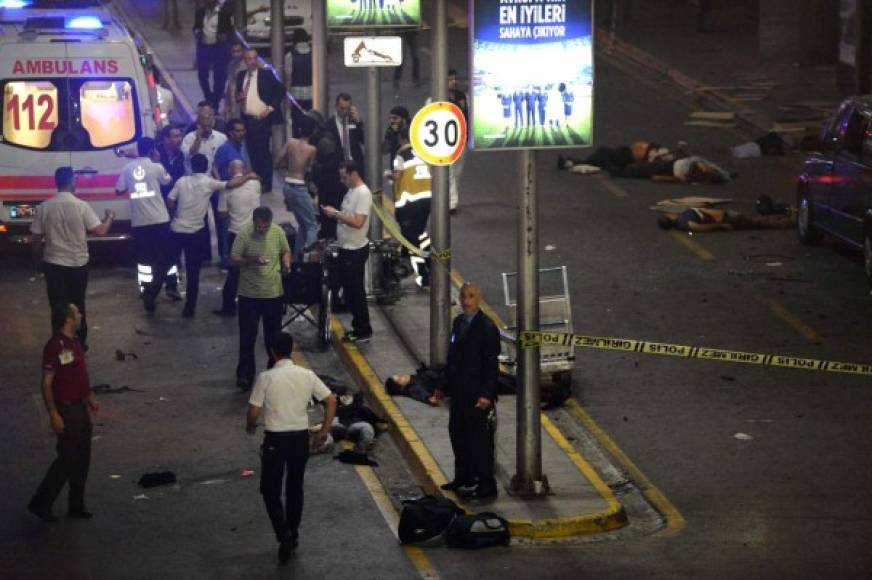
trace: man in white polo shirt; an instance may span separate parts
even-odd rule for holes
[[[181,316],[192,319],[195,312],[199,288],[199,274],[202,263],[208,252],[210,242],[208,232],[205,226],[205,219],[213,192],[237,187],[249,179],[257,179],[256,174],[236,177],[227,182],[215,180],[207,174],[209,164],[207,158],[202,154],[196,154],[191,158],[192,175],[180,178],[167,197],[167,203],[174,217],[170,225],[172,233],[172,262],[177,262],[181,252],[185,252],[185,264],[187,281],[185,305]]]
[[[335,396],[312,371],[296,365],[290,360],[294,342],[290,334],[281,332],[271,342],[276,363],[273,368],[259,374],[250,397],[246,425],[247,432],[254,435],[259,415],[263,409],[265,428],[262,455],[260,490],[277,539],[280,545],[278,555],[280,562],[286,562],[297,545],[303,504],[303,485],[305,468],[309,452],[309,422],[307,407],[313,397],[324,405],[325,409],[321,430],[316,434],[316,448],[322,445],[330,431],[337,405]],[[286,506],[282,506],[281,491],[284,476]]]
[[[105,235],[111,227],[115,214],[107,209],[101,222],[89,204],[75,197],[75,173],[70,166],[58,168],[55,172],[55,181],[58,192],[55,196],[40,205],[30,228],[36,253],[42,259],[48,297],[53,319],[59,310],[67,311],[70,303],[75,304],[82,316],[77,334],[83,348],[87,350],[87,328],[85,314],[85,297],[88,280],[88,267],[89,255],[87,243],[87,234],[99,236]]]
[[[219,211],[228,227],[228,247],[232,248],[237,236],[245,226],[252,223],[254,210],[260,205],[261,187],[259,180],[251,179],[235,189],[223,191],[219,201]],[[222,308],[213,310],[214,314],[221,316],[234,316],[236,312],[236,300],[239,282],[239,267],[230,263],[228,273],[222,291]],[[246,164],[239,159],[229,162],[228,171],[230,177],[244,176],[246,172]]]
[[[371,340],[372,335],[365,288],[365,266],[369,253],[369,242],[368,235],[372,198],[371,191],[363,181],[357,163],[353,161],[345,161],[340,167],[340,178],[348,190],[343,199],[340,210],[330,206],[322,206],[322,210],[327,218],[337,220],[337,240],[340,246],[339,253],[339,270],[342,280],[343,296],[352,313],[352,330],[343,336],[343,341],[353,343],[363,343]]]
[[[129,194],[131,213],[131,226],[134,239],[137,264],[137,279],[142,292],[146,311],[153,312],[155,307],[155,300],[170,268],[175,269],[175,265],[169,262],[170,246],[169,214],[159,188],[171,183],[172,178],[160,162],[154,140],[148,137],[142,137],[137,143],[137,158],[127,164],[122,171],[115,187],[117,194]],[[177,287],[167,287],[167,294],[174,300],[181,300]]]

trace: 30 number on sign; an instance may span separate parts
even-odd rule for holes
[[[427,163],[433,165],[450,165],[459,158],[462,153],[466,142],[467,130],[465,119],[460,109],[454,104],[447,102],[435,102],[425,106],[415,116],[410,127],[410,138],[413,148],[418,156]]]

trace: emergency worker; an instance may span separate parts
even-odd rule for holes
[[[137,279],[143,294],[144,306],[147,312],[153,312],[155,308],[155,300],[166,277],[153,275],[159,268],[166,272],[170,250],[169,214],[163,198],[160,193],[160,187],[167,185],[172,181],[171,176],[160,163],[154,140],[148,137],[142,137],[137,144],[138,157],[124,167],[115,186],[116,194],[129,194],[131,213],[131,226],[134,239],[137,264]],[[173,289],[174,296],[181,300],[177,289]]]
[[[409,143],[409,129],[405,127],[399,130],[399,147],[397,155],[393,162],[394,172],[394,183],[395,215],[403,236],[422,251],[425,255],[429,254],[430,240],[427,229],[430,212],[432,192],[429,167],[416,154]],[[410,261],[416,275],[415,282],[421,287],[429,287],[430,258],[410,253]]]

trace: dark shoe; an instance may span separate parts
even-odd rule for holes
[[[288,540],[280,543],[278,551],[278,559],[281,564],[285,564],[291,557],[293,550],[293,546],[290,540]]]
[[[557,162],[557,169],[559,170],[564,169],[564,165],[566,161],[566,160],[562,155],[558,155]]]
[[[220,309],[216,309],[212,311],[213,314],[218,316],[225,317],[231,317],[236,316],[236,310],[226,310],[222,308]]]
[[[92,519],[93,515],[92,513],[85,510],[70,510],[67,514],[67,518],[71,518],[87,520]]]
[[[194,310],[187,307],[185,307],[182,312],[182,317],[188,319],[194,318],[195,314]]]
[[[499,495],[496,487],[484,487],[480,485],[468,492],[459,494],[466,499],[474,499],[481,500],[495,498]]]
[[[464,488],[472,488],[475,484],[472,482],[460,481],[456,479],[452,481],[447,483],[440,486],[440,489],[448,491],[458,491]]]
[[[167,288],[165,291],[165,295],[172,300],[177,302],[183,300],[182,296],[177,288]]]
[[[250,380],[242,378],[237,378],[236,383],[237,387],[243,390],[251,390],[252,386],[252,382]]]
[[[348,331],[350,332],[346,332],[341,341],[345,343],[355,344],[359,344],[366,343],[370,341],[372,337],[372,333],[364,335],[360,335],[352,331]]]
[[[143,304],[146,312],[150,314],[155,312],[156,306],[154,297],[148,296],[143,296]]]
[[[42,521],[45,523],[55,523],[60,520],[48,510],[39,509],[32,505],[28,505],[28,510]]]

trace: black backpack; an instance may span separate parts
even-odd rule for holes
[[[421,544],[434,545],[440,543],[444,540],[444,535],[453,519],[466,513],[456,503],[446,497],[427,495],[420,498],[404,501],[398,527],[398,534],[401,544]]]
[[[508,545],[510,540],[509,524],[505,519],[492,512],[484,512],[479,514],[458,516],[451,521],[446,534],[446,541],[448,546],[453,548],[474,549]]]

